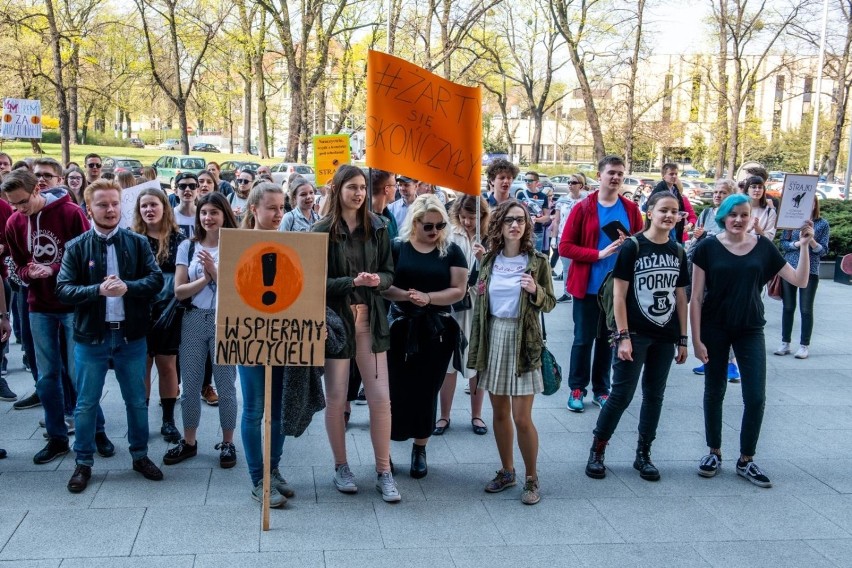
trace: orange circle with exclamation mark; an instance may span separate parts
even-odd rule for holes
[[[299,256],[295,250],[285,245],[272,242],[261,242],[253,245],[244,251],[237,264],[234,277],[237,292],[245,304],[261,312],[272,313],[283,311],[292,305],[301,294],[304,283],[304,274]]]

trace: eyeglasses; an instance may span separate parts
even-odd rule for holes
[[[91,169],[98,169],[102,168],[102,164],[96,163],[90,163],[85,165]]]
[[[182,191],[191,191],[197,189],[198,185],[193,183],[189,183],[191,184],[178,184],[177,187]]]
[[[437,223],[421,223],[422,227],[425,232],[430,232],[436,229],[440,231],[446,228],[447,224],[446,222],[441,222]]]
[[[235,180],[236,182],[237,183],[241,185],[244,184],[252,183],[252,180],[245,179],[241,178],[239,178]]]
[[[503,218],[503,224],[508,227],[510,227],[517,222],[519,226],[524,226],[526,223],[526,218],[522,216],[515,217],[508,216]]]
[[[582,182],[578,181],[571,181],[570,180],[569,185],[582,185]]]
[[[38,172],[33,175],[37,178],[42,178],[48,180],[58,177],[53,174],[49,173],[42,172]]]
[[[533,183],[537,181],[537,180],[530,178],[526,178],[528,179],[524,179],[525,183]]]

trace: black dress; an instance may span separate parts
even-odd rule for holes
[[[421,308],[406,301],[393,303],[391,310],[391,345],[387,355],[392,419],[391,439],[397,441],[431,436],[436,418],[438,397],[451,357],[460,356],[459,341],[463,337],[449,307],[431,305]],[[451,267],[467,268],[463,252],[456,244],[450,244],[447,255],[441,258],[437,249],[429,253],[420,253],[408,242],[394,244],[394,259],[395,273],[393,285],[404,290],[415,289],[425,293],[441,291],[451,286]]]

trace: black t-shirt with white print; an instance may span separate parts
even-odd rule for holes
[[[685,286],[690,282],[685,260],[681,262],[680,246],[670,240],[663,244],[653,243],[642,234],[635,235],[638,246],[631,238],[625,241],[618,255],[612,277],[629,282],[626,301],[628,324],[630,331],[655,339],[676,342],[681,334],[680,324],[676,311],[676,288]]]

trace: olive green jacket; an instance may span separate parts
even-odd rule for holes
[[[553,291],[550,265],[546,256],[539,252],[530,253],[526,271],[531,274],[536,282],[536,291],[534,295],[520,289],[521,299],[518,319],[521,326],[521,331],[516,349],[517,375],[532,371],[541,367],[541,356],[543,348],[542,330],[539,320],[540,312],[550,312],[555,306],[555,296]],[[490,338],[489,331],[490,310],[488,288],[495,258],[499,250],[487,254],[483,259],[477,283],[473,290],[476,296],[469,348],[467,367],[482,372],[486,367],[489,357]]]
[[[387,305],[380,292],[388,289],[393,281],[394,269],[389,236],[384,222],[377,215],[370,213],[371,225],[369,237],[365,242],[365,258],[368,264],[364,271],[378,274],[381,282],[377,288],[362,287],[362,291],[368,299],[369,318],[372,342],[371,352],[376,353],[388,351],[390,344],[390,335],[387,317]],[[341,232],[337,241],[329,234],[328,251],[328,263],[326,285],[326,305],[339,315],[344,325],[346,336],[346,345],[340,353],[332,354],[326,352],[326,358],[349,359],[355,357],[355,321],[350,306],[350,298],[354,288],[354,278],[350,276],[349,262],[345,252],[346,233]],[[327,217],[315,223],[311,231],[329,233],[331,220]]]

